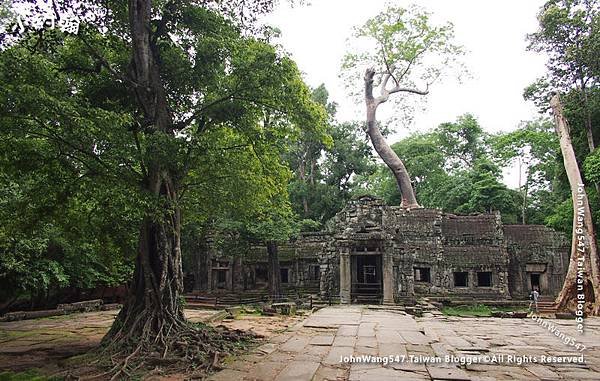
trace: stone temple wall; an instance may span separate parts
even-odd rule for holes
[[[267,251],[265,245],[252,245],[244,251],[233,254],[217,249],[213,239],[210,235],[203,239],[197,254],[192,262],[193,266],[186,271],[187,276],[192,277],[193,290],[200,291],[240,292],[267,289],[268,283],[267,275],[268,271]],[[278,244],[278,252],[284,288],[297,288],[315,291],[319,291],[321,282],[320,267],[320,262],[329,238],[328,233],[307,233],[292,241]]]
[[[509,259],[499,214],[487,214],[460,216],[445,213],[435,209],[419,209],[409,210],[385,205],[382,201],[371,197],[363,197],[352,202],[336,216],[330,229],[333,237],[328,263],[332,268],[331,273],[341,273],[336,258],[349,252],[350,257],[362,254],[352,248],[371,245],[380,248],[384,264],[382,272],[386,274],[385,257],[391,258],[391,286],[394,298],[416,295],[456,295],[486,298],[509,298],[508,267]],[[331,293],[337,292],[341,285],[334,282]],[[455,273],[463,278],[461,283],[455,285]],[[384,274],[383,294],[386,291]],[[329,273],[325,267],[321,274]]]
[[[506,239],[508,252],[510,257],[509,274],[509,283],[511,295],[515,297],[525,297],[532,287],[532,276],[539,275],[539,290],[542,295],[556,296],[560,292],[569,263],[570,244],[564,235],[544,226],[538,225],[507,225],[502,228]]]
[[[564,236],[546,227],[531,225],[502,225],[499,213],[468,215],[454,215],[435,209],[419,209],[409,210],[387,205],[380,199],[364,196],[352,201],[328,223],[324,232],[305,234],[279,247],[280,261],[284,286],[319,291],[322,297],[339,296],[345,302],[355,301],[361,292],[361,272],[370,266],[376,268],[373,282],[377,283],[374,292],[387,302],[420,295],[488,299],[525,298],[533,287],[540,289],[542,295],[555,295],[560,289],[568,265],[569,247]],[[253,246],[244,258],[227,258],[227,253],[205,251],[202,270],[209,272],[209,280],[203,283],[208,289],[247,290],[266,287],[266,275],[267,256],[265,246]],[[222,282],[218,285],[212,280],[219,276]]]

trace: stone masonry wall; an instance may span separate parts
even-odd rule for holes
[[[539,281],[543,289],[542,294],[555,295],[560,289],[568,265],[569,247],[564,236],[544,226],[526,225],[502,225],[499,214],[455,215],[435,209],[419,209],[409,210],[387,205],[381,200],[370,196],[364,196],[352,201],[328,223],[324,232],[303,234],[288,243],[279,245],[280,265],[287,273],[290,287],[319,290],[323,298],[340,296],[345,302],[352,299],[353,276],[349,270],[354,256],[374,255],[380,256],[383,298],[388,301],[408,296],[422,295],[484,298],[525,298],[535,282]],[[253,246],[244,258],[235,258],[216,251],[207,241],[204,252],[198,256],[197,269],[209,275],[199,274],[197,285],[210,288],[214,273],[211,266],[217,265],[220,270],[229,265],[228,290],[244,290],[259,287],[258,279],[267,262],[266,247],[259,245]]]
[[[510,282],[509,282],[511,294],[516,297],[526,297],[531,289],[531,274],[540,274],[541,287],[540,294],[554,297],[560,292],[566,272],[568,268],[570,253],[570,244],[565,235],[541,225],[506,225],[503,229],[506,238],[508,251],[510,258],[509,274]]]

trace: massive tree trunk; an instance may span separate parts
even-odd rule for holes
[[[551,104],[554,114],[556,131],[559,138],[565,168],[570,184],[573,203],[573,228],[571,254],[568,271],[561,291],[556,300],[557,305],[560,310],[568,310],[575,311],[580,307],[583,312],[598,316],[600,308],[600,272],[596,239],[591,212],[587,196],[571,141],[569,127],[563,113],[562,107],[558,94],[551,99]],[[584,295],[585,303],[578,306],[578,302]]]
[[[281,279],[281,275],[278,254],[278,249],[276,241],[268,241],[266,245],[267,245],[268,260],[269,280],[269,289],[271,297],[275,300],[281,298],[282,294]]]
[[[149,213],[143,221],[140,231],[134,275],[127,299],[114,324],[104,339],[105,344],[127,345],[132,342],[141,343],[148,341],[164,344],[167,348],[165,337],[186,325],[182,307],[179,298],[183,290],[183,279],[180,242],[181,219],[178,204],[178,193],[177,174],[173,173],[172,166],[167,163],[164,154],[158,154],[163,147],[150,145],[148,149],[149,162],[145,163],[146,173],[141,187],[147,193],[153,195],[162,213]],[[131,0],[129,4],[130,30],[132,41],[132,60],[130,78],[136,85],[134,89],[138,106],[143,116],[148,134],[163,134],[175,140],[172,118],[169,111],[164,87],[160,78],[157,47],[151,41],[151,2],[147,0]]]
[[[392,172],[396,180],[402,199],[401,206],[405,208],[419,208],[408,172],[403,162],[386,142],[377,124],[376,115],[377,107],[382,103],[386,101],[389,94],[384,98],[374,98],[373,93],[373,83],[375,72],[371,69],[367,69],[364,79],[365,83],[365,98],[367,113],[367,133],[377,153]],[[382,89],[385,92],[385,82]]]

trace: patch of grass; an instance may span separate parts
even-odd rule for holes
[[[505,306],[492,307],[482,304],[470,304],[472,305],[467,305],[451,306],[443,307],[441,311],[444,315],[450,316],[469,317],[490,317],[494,311],[511,312],[519,312],[524,311],[524,309],[515,307]]]
[[[34,319],[34,320],[41,321],[45,320],[58,321],[63,321],[67,320],[72,319],[74,314],[81,313],[79,312],[75,312],[68,314],[64,314],[46,317],[43,317]]]
[[[58,381],[62,378],[52,377],[48,377],[41,374],[36,370],[28,370],[24,372],[0,372],[0,381]]]
[[[2,335],[0,335],[3,339],[17,340],[18,339],[27,339],[31,337],[37,338],[42,335],[46,335],[52,336],[58,338],[71,338],[77,334],[70,331],[48,328],[44,328],[42,329],[16,330],[14,331],[4,331]]]
[[[262,309],[258,309],[258,308],[256,309],[243,309],[240,311],[240,315],[258,316],[262,316],[264,315]]]

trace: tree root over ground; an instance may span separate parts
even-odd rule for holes
[[[249,349],[260,337],[250,332],[229,329],[223,326],[219,326],[215,328],[201,324],[184,323],[176,328],[170,327],[164,327],[152,340],[149,336],[141,339],[127,339],[107,336],[100,347],[86,355],[81,364],[66,374],[62,374],[67,380],[125,380],[138,378],[142,379],[152,376],[172,374],[185,374],[187,378],[202,378],[208,374],[221,369],[222,360],[229,355],[240,353]]]

